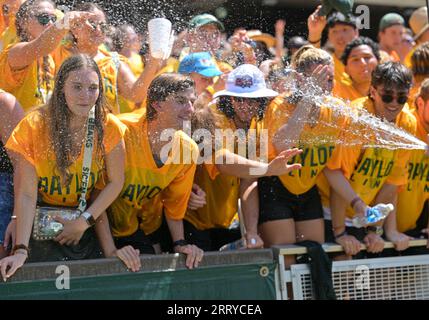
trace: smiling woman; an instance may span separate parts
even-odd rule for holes
[[[124,179],[124,145],[123,140],[124,126],[112,115],[107,113],[100,72],[95,62],[86,55],[77,55],[66,60],[61,67],[56,78],[52,98],[48,105],[40,107],[27,115],[14,130],[6,145],[16,162],[16,171],[15,184],[17,188],[14,211],[17,217],[16,228],[16,242],[12,255],[0,261],[3,279],[10,277],[28,259],[32,261],[49,261],[100,257],[99,247],[93,231],[104,230],[106,218],[94,223],[120,192]],[[76,220],[68,221],[58,217],[54,219],[62,225],[62,231],[56,236],[55,241],[36,241],[37,237],[30,238],[36,211],[36,204],[52,207],[61,206],[71,209],[79,207],[80,214]],[[109,252],[103,252],[107,256],[121,256],[122,251],[129,251],[131,256],[139,254],[131,248],[124,248],[118,251],[114,248]],[[96,191],[96,185],[103,180],[105,187],[101,190]],[[86,153],[92,151],[93,161],[88,164]],[[88,142],[93,135],[94,148],[88,150]],[[89,172],[89,180],[84,184],[84,172]],[[86,205],[81,205],[82,201],[89,204],[85,212]],[[88,130],[79,130],[86,126]]]

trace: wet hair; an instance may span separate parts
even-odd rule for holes
[[[375,88],[382,86],[386,88],[404,89],[409,90],[412,85],[412,74],[409,69],[399,62],[392,62],[390,61],[385,63],[379,64],[372,73],[371,86]]]
[[[352,27],[357,30],[357,18],[351,14],[347,15],[347,16],[340,12],[336,11],[334,11],[327,19],[327,26],[328,30],[338,24],[347,25]]]
[[[120,52],[124,48],[125,42],[125,38],[127,34],[129,28],[135,29],[132,25],[128,24],[124,24],[116,28],[111,37],[112,39],[113,47],[114,51]]]
[[[105,16],[107,22],[107,16],[101,6],[95,3],[89,2],[84,2],[82,3],[78,3],[75,8],[76,11],[93,12],[98,10],[102,12]]]
[[[255,49],[256,57],[258,62],[258,66],[260,64],[264,61],[270,59],[274,58],[273,57],[272,53],[269,50],[267,46],[264,42],[260,41],[254,41],[256,45]]]
[[[429,41],[418,46],[414,52],[411,57],[411,68],[412,72],[415,77],[420,76],[425,77],[429,76]]]
[[[94,144],[96,147],[97,160],[101,160],[104,154],[103,140],[104,136],[104,124],[106,117],[107,107],[104,96],[102,76],[96,63],[88,55],[79,54],[68,58],[62,64],[55,79],[55,84],[52,97],[48,104],[48,119],[50,131],[50,138],[56,158],[56,164],[62,179],[62,184],[67,185],[70,181],[71,177],[68,173],[68,169],[73,162],[71,151],[72,151],[72,144],[70,128],[70,120],[72,113],[67,105],[64,90],[65,83],[71,72],[83,69],[89,69],[97,73],[99,81],[99,96],[95,104],[95,122],[96,140]]]
[[[22,42],[26,42],[30,41],[29,36],[26,31],[25,25],[28,20],[36,7],[40,4],[45,2],[50,3],[55,8],[55,3],[50,0],[27,0],[20,6],[16,14],[16,18],[15,23],[16,31],[18,36]]]
[[[294,65],[297,71],[305,74],[312,66],[317,65],[325,65],[332,64],[333,60],[330,54],[324,50],[312,47],[308,48],[305,46],[298,50],[294,59]],[[304,52],[299,52],[302,50]]]
[[[422,98],[424,102],[428,101],[429,99],[429,79],[426,79],[423,81],[416,99],[415,100],[416,108],[417,106],[417,99],[418,97]]]
[[[195,87],[194,81],[189,77],[185,75],[174,73],[166,73],[158,76],[152,81],[148,89],[148,92],[146,106],[146,117],[149,122],[154,119],[157,112],[153,105],[154,102],[161,102],[166,100],[170,96],[179,92],[185,91],[186,89]]]
[[[232,101],[233,98],[240,99],[240,97],[224,96],[220,96],[217,102],[217,109],[224,114],[227,118],[232,119],[233,119],[235,115],[235,111],[233,106]],[[262,118],[269,103],[271,102],[272,98],[250,98],[252,99],[256,99],[260,102],[259,103],[257,114],[257,119],[262,119]]]
[[[341,61],[342,61],[344,65],[347,65],[347,62],[350,55],[353,49],[359,46],[365,45],[371,48],[372,51],[377,60],[380,61],[381,57],[380,56],[380,52],[379,45],[371,39],[367,37],[359,37],[355,39],[348,43],[341,57]]]

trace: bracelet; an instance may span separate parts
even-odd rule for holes
[[[178,240],[173,242],[173,248],[177,246],[184,246],[188,245],[188,242],[186,240],[182,239]]]
[[[19,245],[15,245],[12,250],[12,254],[15,254],[16,251],[21,250],[25,250],[27,252],[27,256],[28,256],[30,251],[28,247],[23,244],[17,244]]]
[[[335,241],[336,240],[341,237],[347,235],[348,235],[346,230],[343,231],[343,232],[338,235],[335,236],[334,234]]]
[[[350,203],[351,208],[354,209],[355,204],[359,201],[364,201],[358,196],[355,197],[355,199],[354,197]]]
[[[316,41],[312,41],[309,39],[308,38],[308,42],[312,44],[316,44],[320,42],[321,40],[321,38],[320,38]]]
[[[11,218],[12,220],[16,220],[17,218],[17,216],[16,215],[12,215]]]

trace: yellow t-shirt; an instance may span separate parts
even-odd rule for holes
[[[292,193],[297,195],[305,193],[315,185],[318,176],[326,166],[330,167],[335,163],[339,162],[340,156],[334,143],[340,136],[342,128],[346,125],[347,120],[345,117],[333,112],[332,108],[328,107],[329,104],[334,104],[346,108],[347,106],[340,100],[329,96],[325,101],[326,105],[321,105],[319,119],[313,128],[306,123],[300,136],[301,143],[296,146],[304,150],[301,154],[291,159],[290,163],[295,163],[297,162],[302,164],[301,170],[296,170],[279,177],[286,189]],[[283,95],[274,100],[268,107],[263,122],[263,128],[268,130],[269,141],[268,146],[270,160],[279,154],[272,142],[274,136],[280,127],[287,123],[296,106],[287,102],[287,96]],[[324,143],[315,144],[314,141],[327,141]]]
[[[83,156],[84,145],[80,154],[76,161],[69,168],[69,172],[72,176],[70,184],[66,186],[62,185],[59,173],[56,164],[56,157],[50,142],[49,130],[49,125],[47,121],[47,111],[46,106],[31,112],[22,120],[14,130],[6,144],[6,148],[19,154],[35,167],[39,182],[38,187],[38,191],[42,201],[47,204],[62,206],[77,206],[81,191]],[[122,139],[125,128],[114,115],[108,114],[105,122],[103,143],[106,155],[112,151]],[[89,200],[90,193],[103,176],[104,164],[104,159],[96,155],[97,146],[95,145],[93,151],[93,156],[87,196]]]
[[[4,20],[3,11],[3,7],[4,1],[2,0],[0,2],[0,34],[3,33],[3,32],[6,28],[6,24]]]
[[[407,68],[411,69],[412,67],[412,65],[411,58],[413,54],[419,45],[416,45],[407,55],[404,60],[404,63],[403,63]]]
[[[416,81],[416,79],[414,79],[414,82],[412,87],[410,90],[408,99],[407,104],[409,108],[410,111],[416,110],[415,101],[419,93],[421,87],[422,81]],[[422,80],[424,80],[423,78]]]
[[[405,188],[399,193],[398,198],[396,218],[397,218],[397,227],[400,232],[404,232],[416,228],[416,223],[423,209],[425,201],[429,199],[429,158],[425,156],[424,150],[412,150],[408,165],[408,182]],[[417,120],[417,129],[416,136],[422,141],[426,142],[428,133],[422,125],[415,110],[413,113]]]
[[[194,182],[203,189],[206,194],[206,205],[196,210],[188,210],[186,214],[185,219],[194,225],[197,229],[202,230],[213,228],[228,228],[237,217],[237,209],[239,194],[240,179],[234,176],[227,175],[220,173],[214,163],[214,159],[212,159],[212,164],[206,163],[197,166]],[[235,131],[236,127],[233,120],[227,118],[224,114],[217,110],[215,102],[209,106],[212,110],[217,121],[217,128],[223,130],[230,130]],[[251,123],[250,129],[254,129],[258,130],[256,118]],[[229,151],[237,152],[235,145],[233,150]],[[225,131],[224,136],[228,134]],[[259,135],[257,130],[256,135]]]
[[[54,62],[51,56],[47,56],[47,69],[45,72],[43,65],[43,58],[33,62],[32,64],[24,68],[17,70],[10,67],[8,60],[9,51],[15,44],[11,44],[4,50],[0,54],[0,74],[2,75],[0,78],[0,87],[6,91],[14,95],[25,111],[27,112],[32,108],[46,103],[52,91],[54,84],[54,77],[55,67]]]
[[[151,234],[161,226],[163,212],[171,219],[178,220],[183,219],[191,192],[196,165],[196,161],[182,162],[179,157],[185,154],[191,155],[190,159],[198,154],[198,147],[195,142],[182,131],[176,131],[172,142],[173,147],[167,162],[163,166],[158,168],[153,157],[147,134],[147,121],[145,117],[137,114],[123,114],[118,117],[127,127],[124,139],[127,153],[124,186],[119,196],[108,210],[109,219],[113,236],[118,237],[128,236],[136,232],[139,227],[147,234]]]
[[[341,60],[337,58],[335,54],[333,53],[332,52],[332,56],[334,63],[334,81],[339,82],[341,82],[342,77],[344,72],[345,72],[345,66]]]
[[[407,183],[407,163],[411,151],[398,149],[392,150],[381,148],[364,148],[354,145],[350,146],[339,147],[341,155],[341,161],[334,166],[330,167],[331,170],[340,169],[349,181],[353,189],[362,199],[366,204],[371,205],[380,190],[385,183],[401,186]],[[409,111],[404,108],[401,113],[397,116],[396,125],[413,134],[415,133],[416,127],[416,119]],[[321,196],[323,205],[329,208],[329,186],[325,177],[321,176],[318,181],[319,192]],[[373,114],[375,114],[374,104],[368,97],[353,101],[351,107],[357,110],[364,109]],[[352,218],[354,214],[353,210],[349,207],[346,213],[348,218]]]
[[[2,32],[0,32],[0,52],[5,48],[11,44],[13,44],[19,42],[19,38],[17,35],[15,23],[15,18],[11,18],[11,22],[9,26]]]
[[[343,99],[347,101],[352,101],[362,97],[362,95],[356,89],[353,85],[353,84],[352,80],[348,74],[344,72],[340,80],[334,82],[333,95],[334,96]]]
[[[143,72],[144,68],[143,62],[139,54],[133,53],[131,57],[129,58],[128,58],[124,56],[121,57],[127,64],[130,68],[136,78],[138,78],[141,74]],[[131,101],[126,99],[120,95],[118,100],[119,104],[120,113],[127,113],[131,112],[136,108],[136,104],[135,103]]]

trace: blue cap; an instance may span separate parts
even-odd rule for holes
[[[209,52],[200,52],[198,53],[192,53],[186,56],[180,63],[178,72],[182,74],[189,74],[194,72],[206,77],[213,77],[221,75],[222,73],[218,68]]]

